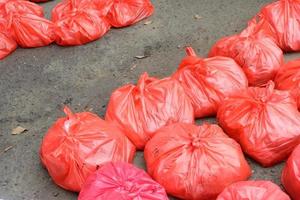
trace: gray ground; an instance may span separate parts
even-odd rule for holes
[[[218,38],[235,33],[243,29],[248,21],[259,9],[262,5],[272,0],[155,0],[156,13],[151,18],[152,24],[146,25],[142,22],[136,25],[122,29],[113,29],[100,40],[83,46],[65,48],[53,45],[47,47],[32,49],[19,49],[7,58],[0,62],[0,153],[0,199],[8,200],[31,199],[76,199],[76,194],[61,189],[55,185],[40,164],[38,153],[40,143],[49,126],[59,117],[63,115],[60,109],[63,103],[71,105],[74,110],[79,111],[90,109],[103,117],[107,102],[112,91],[116,88],[128,82],[135,82],[141,72],[148,71],[152,76],[165,77],[175,70],[180,60],[184,55],[183,45],[191,45],[197,50],[199,54],[205,56],[211,46]],[[282,164],[265,170],[250,160],[253,170],[253,179],[268,179],[280,184],[279,180]],[[16,136],[11,135],[11,130],[19,125],[26,127],[29,131],[23,134]],[[48,16],[51,8],[59,1],[54,1],[42,4],[45,8]],[[144,166],[143,154],[138,152],[135,163],[140,166]],[[137,60],[136,55],[151,55],[148,58]],[[194,19],[195,14],[200,15],[202,19]],[[4,153],[6,147],[13,147]],[[136,68],[130,70],[135,64]]]

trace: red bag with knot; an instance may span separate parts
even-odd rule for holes
[[[173,77],[179,81],[192,101],[196,118],[211,116],[217,115],[216,114],[219,104],[223,101],[224,97],[228,96],[246,89],[248,86],[248,81],[243,71],[237,63],[233,59],[226,57],[222,57],[220,56],[203,59],[197,56],[192,48],[190,47],[186,48],[187,57],[183,59],[177,71],[173,76]]]
[[[298,60],[294,60],[287,63],[282,66],[277,74],[275,79],[276,87],[281,90],[289,90],[293,96],[297,99],[298,109],[300,109],[300,59],[296,59]]]
[[[94,114],[87,112],[73,114],[66,106],[64,110],[67,116],[67,117],[58,119],[48,131],[43,140],[40,151],[40,157],[42,162],[47,169],[54,182],[65,189],[78,192],[89,175],[106,162],[117,161],[131,162],[134,156],[135,148],[131,142],[126,137],[114,124],[106,122]]]
[[[114,27],[123,27],[131,25],[143,19],[152,15],[154,11],[154,8],[150,0],[117,0],[119,1],[114,1],[107,15],[107,18],[110,24]]]
[[[98,170],[91,175],[89,177],[83,187],[79,195],[78,200],[168,200],[168,198],[164,188],[153,180],[151,178],[144,170],[138,168],[133,165],[127,163],[118,162],[114,163],[109,163],[103,166]]]
[[[224,56],[233,58],[243,69],[248,79],[250,85],[255,86],[261,86],[266,84],[269,80],[273,80],[279,68],[283,62],[283,53],[279,47],[278,47],[274,38],[275,36],[272,28],[266,20],[262,19],[258,22],[256,22],[256,18],[253,18],[248,24],[247,28],[239,34],[223,38],[216,43],[212,48],[209,54],[210,57],[215,56]]]
[[[184,90],[176,79],[166,78],[160,80],[155,78],[149,77],[147,73],[144,73],[139,80],[137,86],[130,84],[124,86],[114,91],[110,99],[107,110],[106,115],[107,120],[116,122],[123,129],[127,136],[135,145],[139,149],[143,149],[146,143],[153,135],[156,130],[166,125],[177,122],[183,122],[190,123],[194,122],[194,112],[189,98],[185,95]]]
[[[159,183],[166,189],[167,193],[174,196],[182,199],[197,200],[211,200],[216,198],[218,194],[222,192],[227,186],[235,182],[245,180],[251,175],[251,170],[244,156],[239,144],[225,134],[219,126],[210,124],[205,124],[201,126],[197,126],[193,124],[177,123],[158,130],[154,136],[147,144],[145,148],[144,154],[147,165],[148,173]]]
[[[286,91],[274,90],[274,83],[270,80],[266,88],[252,87],[242,93],[232,96],[225,100],[219,108],[217,116],[219,123],[228,135],[240,143],[245,153],[261,164],[266,167],[271,166],[282,161],[287,158],[294,148],[300,141],[300,114],[297,109],[297,105],[293,97]]]
[[[269,181],[243,181],[235,183],[234,183],[228,187],[220,194],[216,200],[290,200],[289,196],[282,191],[277,185]]]
[[[52,20],[56,23],[56,28],[55,32],[57,36],[56,43],[63,46],[77,45],[81,45],[98,39],[104,35],[110,28],[110,25],[100,11],[94,9],[92,5],[86,1],[81,2],[74,0],[66,1],[62,3],[57,5],[52,11]]]
[[[9,14],[10,27],[13,32],[14,38],[20,47],[28,48],[46,46],[50,44],[54,41],[56,37],[54,31],[54,24],[50,21],[44,18],[34,14],[27,13],[23,13],[19,12],[21,13],[13,13]]]
[[[283,170],[281,180],[283,185],[288,193],[294,200],[298,200],[300,196],[300,143],[294,150],[287,161],[285,166]]]
[[[273,27],[276,33],[277,42],[278,42],[281,49],[287,52],[292,51],[300,51],[300,0],[279,0],[275,2],[267,5],[261,10],[260,15],[264,17]]]
[[[4,18],[0,19],[0,60],[4,58],[10,54],[17,48],[17,44],[13,38],[10,31],[9,31],[7,26],[7,22]]]

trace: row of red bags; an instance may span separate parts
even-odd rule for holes
[[[92,199],[96,196],[100,199],[149,199],[166,198],[163,190],[155,183],[144,191],[142,185],[123,173],[127,172],[127,167],[110,166],[108,170],[104,167],[106,162],[131,162],[134,156],[135,148],[143,149],[149,175],[163,187],[167,193],[183,199],[259,199],[290,199],[278,187],[269,182],[238,182],[247,180],[251,174],[251,170],[242,152],[244,152],[263,166],[268,167],[283,161],[294,151],[287,163],[282,175],[282,181],[288,192],[295,200],[300,196],[299,157],[299,147],[295,149],[300,142],[300,114],[298,110],[300,79],[300,59],[284,64],[278,36],[273,25],[268,21],[265,12],[261,13],[250,21],[247,28],[240,34],[222,39],[212,49],[209,58],[199,58],[191,47],[187,47],[187,56],[183,59],[176,72],[170,77],[160,79],[149,77],[147,73],[143,74],[136,85],[129,84],[115,90],[111,96],[104,121],[95,115],[87,112],[74,114],[66,107],[65,111],[68,117],[59,119],[48,132],[43,141],[40,153],[42,162],[55,182],[63,188],[74,191],[80,191],[83,186],[80,196],[81,199]],[[299,1],[281,0],[265,7],[270,13],[275,12],[278,6],[299,5]],[[205,124],[201,126],[194,125],[194,118],[216,116],[220,125]],[[106,174],[113,174],[112,168],[119,173],[113,178],[117,183],[108,181]],[[284,42],[288,43],[287,36],[288,28],[284,33]],[[284,15],[294,17],[287,8]]]
[[[124,0],[120,1],[108,0],[65,0],[56,5],[52,11],[52,17],[51,21],[44,18],[43,9],[41,6],[25,0],[2,0],[0,3],[0,59],[4,58],[16,49],[18,45],[24,48],[39,47],[48,45],[55,41],[59,45],[65,46],[76,45],[81,45],[98,39],[104,35],[112,26],[117,28],[131,25],[151,15],[155,9],[149,0]]]

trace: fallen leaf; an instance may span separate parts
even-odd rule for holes
[[[203,18],[199,15],[197,14],[193,16],[195,17],[193,18],[197,19],[201,19]]]
[[[146,58],[148,56],[144,55],[138,55],[140,56],[135,56],[135,58],[140,59]]]
[[[130,70],[134,70],[137,66],[135,63],[130,69]]]
[[[27,131],[27,129],[23,127],[19,126],[17,126],[17,127],[13,129],[11,134],[14,135],[18,135],[26,131]]]
[[[148,21],[147,21],[143,24],[146,25],[152,24],[153,21],[150,20]]]

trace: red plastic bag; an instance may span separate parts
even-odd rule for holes
[[[110,25],[107,21],[105,17],[101,16],[101,12],[97,10],[92,8],[89,4],[83,4],[79,1],[66,1],[65,4],[60,4],[55,7],[52,12],[52,19],[56,23],[56,28],[55,32],[57,36],[56,41],[57,44],[65,46],[76,45],[81,45],[98,39],[104,35],[110,28]]]
[[[22,47],[26,48],[46,46],[50,44],[54,41],[56,37],[54,31],[54,24],[50,21],[42,17],[32,14],[25,13],[19,14],[20,13],[16,13],[14,14],[10,14],[11,23],[10,25],[13,32],[14,38],[18,44]]]
[[[225,187],[235,182],[245,180],[250,176],[251,170],[245,159],[239,144],[225,134],[219,126],[210,124],[205,124],[201,126],[197,126],[193,124],[178,123],[163,128],[157,131],[153,138],[148,142],[145,148],[144,154],[147,165],[148,173],[159,183],[166,189],[167,193],[183,199],[196,200],[208,200],[215,199],[219,193],[221,193]]]
[[[18,13],[19,14],[33,14],[38,16],[43,17],[44,15],[43,7],[40,6],[34,3],[24,0],[7,0],[5,3],[1,4],[0,5],[0,12],[6,13],[4,15],[14,14]]]
[[[194,112],[189,98],[185,95],[184,90],[179,83],[179,82],[171,78],[167,78],[159,80],[155,78],[149,77],[147,73],[144,73],[139,80],[137,86],[129,84],[117,89],[112,95],[109,102],[106,115],[106,119],[110,121],[114,121],[122,127],[127,136],[135,145],[139,149],[143,149],[146,143],[153,135],[155,131],[164,126],[172,123],[181,122],[192,123],[194,120]]]
[[[276,33],[276,37],[280,47],[285,51],[300,51],[300,0],[280,0],[273,3],[269,4],[262,9],[260,15],[264,17],[273,27]]]
[[[243,69],[248,79],[250,85],[255,86],[261,86],[266,84],[269,80],[273,80],[278,70],[283,62],[283,53],[276,43],[274,39],[274,34],[273,30],[268,22],[262,19],[257,23],[255,17],[248,23],[248,27],[244,31],[239,34],[228,37],[223,38],[216,43],[212,48],[209,54],[210,57],[219,55],[233,58]]]
[[[293,96],[297,99],[298,107],[299,110],[300,108],[300,59],[298,59],[289,62],[282,66],[277,74],[275,79],[276,87],[281,90],[289,90]]]
[[[300,113],[298,112],[296,103],[288,91],[274,90],[274,83],[270,81],[266,88],[251,87],[246,91],[226,99],[219,108],[217,116],[219,123],[228,135],[240,143],[245,153],[264,166],[267,167],[280,162],[287,158],[294,148],[300,141]]]
[[[48,0],[29,0],[36,3],[40,3],[50,1]]]
[[[290,200],[289,196],[282,191],[277,185],[269,181],[243,181],[235,183],[234,183],[228,187],[220,194],[216,200]]]
[[[73,191],[80,191],[81,187],[89,175],[106,162],[117,161],[131,162],[133,159],[135,151],[135,147],[114,124],[106,122],[94,114],[87,112],[73,114],[66,106],[64,110],[68,117],[58,119],[55,123],[49,130],[43,140],[40,151],[40,155],[42,162],[47,169],[54,182],[65,189]]]
[[[7,25],[7,21],[3,19],[0,19],[0,60],[4,58],[10,54],[17,48],[17,44],[13,38],[9,30],[8,29]]]
[[[110,24],[114,27],[123,27],[131,25],[139,21],[152,15],[154,11],[154,8],[150,0],[117,0],[119,1],[114,1],[107,15],[107,18]]]
[[[173,76],[173,77],[179,81],[192,101],[195,113],[195,117],[199,118],[216,115],[219,104],[223,101],[224,97],[228,96],[246,89],[248,86],[248,81],[243,71],[237,63],[233,59],[219,56],[205,59],[197,57],[194,51],[191,47],[186,48],[187,57],[183,59],[177,71]]]
[[[287,161],[282,173],[281,181],[289,195],[295,200],[298,200],[300,196],[300,143],[294,150],[293,152]]]
[[[133,165],[126,163],[116,162],[118,163],[109,163],[103,166],[98,170],[91,175],[89,177],[83,187],[79,195],[78,200],[168,200],[168,198],[164,188],[153,180],[151,178],[146,172],[138,168]]]

